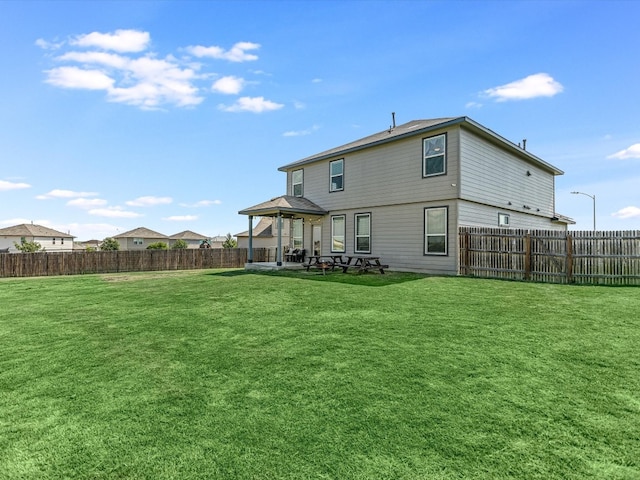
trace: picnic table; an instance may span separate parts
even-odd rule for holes
[[[368,271],[370,269],[375,269],[379,270],[381,274],[385,274],[384,269],[390,267],[387,265],[383,265],[380,261],[380,257],[370,256],[347,256],[345,262],[336,263],[335,266],[343,268],[343,273],[347,272],[349,268],[353,268],[363,273]]]
[[[327,256],[317,255],[313,255],[308,257],[308,263],[304,263],[303,266],[308,272],[310,268],[317,268],[322,270],[323,274],[329,269],[334,270],[335,266],[342,263],[342,255],[331,255]]]

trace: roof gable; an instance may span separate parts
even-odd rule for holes
[[[189,230],[185,230],[185,231],[171,235],[169,238],[173,240],[179,240],[177,239],[188,240],[207,240],[209,237],[199,234]]]
[[[61,232],[44,226],[32,224],[22,224],[0,229],[0,235],[4,236],[29,237],[75,238],[75,237],[68,233]]]
[[[159,233],[144,227],[139,227],[124,233],[114,236],[113,238],[154,238],[169,239],[166,235]]]

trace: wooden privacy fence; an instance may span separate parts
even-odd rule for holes
[[[242,268],[247,260],[247,248],[235,248],[233,249],[200,249],[162,250],[73,252],[1,253],[0,258],[0,277],[24,277],[125,272],[222,268]],[[253,253],[255,261],[262,261],[267,254],[266,249],[257,248]]]
[[[640,285],[640,231],[567,231],[500,229],[476,227],[460,227],[459,234],[460,249],[459,270],[461,275],[557,283],[623,285]]]

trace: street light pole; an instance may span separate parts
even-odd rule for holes
[[[596,196],[581,192],[575,191],[569,193],[574,194],[579,194],[584,195],[590,197],[593,201],[593,230],[596,231]]]

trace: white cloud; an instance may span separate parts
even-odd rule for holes
[[[247,50],[255,50],[260,48],[260,45],[256,43],[246,42],[237,42],[230,50],[226,51],[222,48],[217,46],[203,47],[205,46],[189,46],[186,50],[193,55],[200,58],[205,57],[227,60],[233,62],[237,62],[254,61],[258,59],[257,55],[247,53]]]
[[[99,194],[95,192],[77,192],[69,190],[55,189],[45,194],[39,195],[35,197],[36,199],[43,200],[58,198],[81,198],[95,196]]]
[[[612,214],[612,216],[622,219],[636,218],[640,218],[640,208],[635,206],[628,206]]]
[[[243,88],[245,83],[244,79],[233,76],[225,76],[215,81],[212,86],[212,90],[219,93],[228,94],[238,94]]]
[[[306,108],[306,104],[305,104],[302,102],[298,101],[294,101],[294,108],[299,110],[304,109]]]
[[[35,45],[43,49],[48,50],[54,50],[58,49],[64,45],[64,42],[55,43],[53,42],[49,42],[43,39],[38,39],[35,41]]]
[[[100,209],[92,209],[87,212],[92,215],[99,216],[115,218],[135,218],[143,216],[138,213],[124,210],[123,208],[118,206],[108,207]]]
[[[516,81],[500,86],[485,90],[484,93],[490,97],[495,99],[499,102],[513,100],[529,99],[539,97],[551,97],[563,91],[564,87],[550,76],[545,73],[538,73]]]
[[[198,215],[185,215],[181,216],[172,216],[163,218],[163,220],[168,221],[193,221],[198,219]]]
[[[125,202],[127,206],[144,207],[148,207],[152,206],[161,205],[171,204],[173,200],[171,197],[160,197],[148,196],[138,197],[138,198],[134,200]]]
[[[26,183],[20,182],[13,182],[0,180],[0,191],[6,191],[11,190],[22,189],[31,188],[31,185]]]
[[[606,157],[608,159],[623,159],[640,158],[640,143],[636,143],[625,149],[613,154]]]
[[[220,200],[202,200],[192,204],[182,203],[179,204],[180,206],[185,207],[194,208],[205,207],[213,205],[218,205],[222,203]]]
[[[474,102],[476,101],[472,101],[465,104],[465,108],[480,108],[483,106],[482,103]]]
[[[71,61],[81,63],[85,63],[100,64],[109,67],[121,69],[126,68],[129,62],[129,58],[122,55],[110,53],[93,51],[87,52],[83,52],[71,51],[55,58],[59,61]]]
[[[70,41],[70,44],[85,47],[94,47],[121,52],[139,52],[145,50],[148,46],[150,42],[150,33],[134,30],[124,30],[120,29],[115,31],[115,33],[104,33],[94,32],[78,36],[74,39]]]
[[[0,221],[0,225],[5,225],[12,226],[16,225],[27,224],[31,222],[32,221],[24,218],[12,218],[14,219],[9,219]]]
[[[67,88],[73,88],[95,90],[107,90],[111,88],[114,83],[113,79],[100,70],[86,70],[75,67],[58,67],[51,70],[45,71],[48,75],[46,82],[58,87]]]
[[[314,78],[313,80],[312,78],[312,83],[321,83],[324,81],[320,78]]]
[[[200,84],[213,76],[211,72],[200,72],[205,66],[203,62],[195,62],[187,58],[178,59],[171,54],[159,59],[155,51],[147,51],[151,43],[150,33],[136,30],[119,30],[109,33],[94,32],[77,36],[66,42],[53,44],[39,38],[35,43],[43,49],[58,49],[64,47],[68,50],[53,58],[57,65],[45,72],[45,82],[57,87],[69,89],[101,90],[105,92],[107,101],[135,106],[146,110],[159,109],[166,105],[181,107],[193,107],[203,102],[206,89]],[[224,59],[233,62],[254,61],[259,57],[253,52],[261,47],[258,43],[238,42],[228,50],[215,46],[209,47],[197,46],[185,49],[198,57]],[[228,75],[217,80],[211,87],[212,92],[238,95],[248,82],[241,78]],[[249,99],[240,104],[229,107],[230,111],[261,111],[281,108],[279,104],[257,99]]]
[[[246,111],[254,113],[261,113],[267,111],[277,110],[283,107],[285,105],[280,104],[264,99],[264,97],[242,97],[237,100],[235,104],[229,106],[223,105],[219,105],[218,109],[229,112],[241,112]]]
[[[288,131],[283,133],[283,136],[288,137],[304,136],[309,135],[314,132],[318,130],[320,127],[316,125],[315,125],[311,127],[311,128],[303,130],[295,131]]]
[[[65,205],[86,209],[103,206],[109,203],[103,199],[93,199],[81,198],[77,198],[70,201]]]

